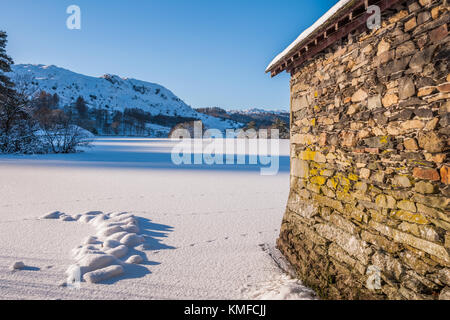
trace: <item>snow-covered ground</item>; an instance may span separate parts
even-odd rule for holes
[[[102,138],[97,140],[92,148],[83,153],[70,155],[0,156],[0,299],[273,299],[313,299],[312,292],[285,274],[279,267],[279,254],[274,248],[289,192],[289,141],[281,141],[280,173],[275,176],[261,176],[258,166],[192,166],[177,167],[172,164],[170,154],[174,142],[167,140],[120,138]],[[125,272],[122,276],[96,284],[82,283],[80,290],[61,286],[67,277],[65,272],[74,261],[71,251],[82,243],[83,239],[96,234],[95,226],[78,221],[46,220],[38,219],[45,214],[57,210],[73,216],[89,211],[116,212],[128,212],[137,217],[146,243],[135,250],[146,259],[142,265],[124,264]],[[10,271],[11,264],[22,260],[26,266],[24,270]]]

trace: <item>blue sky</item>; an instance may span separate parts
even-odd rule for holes
[[[193,107],[204,107],[215,106],[234,109],[254,107],[270,109],[289,108],[289,75],[284,73],[272,79],[263,72],[272,59],[338,1],[336,0],[125,0],[10,0],[3,4],[0,13],[0,29],[6,30],[9,36],[8,51],[16,63],[52,64],[91,76],[98,76],[108,73],[158,83],[165,86]],[[82,30],[68,30],[66,26],[66,8],[73,4],[78,5],[82,12]]]

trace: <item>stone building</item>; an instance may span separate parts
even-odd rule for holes
[[[285,71],[291,73],[291,190],[277,246],[295,268],[300,279],[319,293],[321,297],[331,299],[450,299],[450,166],[449,162],[450,116],[450,38],[448,34],[450,14],[447,0],[341,0],[323,17],[303,34],[271,63],[267,70],[273,76]],[[381,10],[381,24],[374,28],[366,22],[373,19],[373,4]]]

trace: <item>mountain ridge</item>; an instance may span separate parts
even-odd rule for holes
[[[126,109],[139,109],[153,116],[160,116],[190,118],[201,120],[206,128],[215,128],[221,130],[240,127],[242,124],[229,120],[217,118],[197,112],[171,91],[163,86],[158,84],[131,78],[120,77],[112,74],[106,74],[100,77],[94,77],[81,74],[53,65],[31,64],[12,65],[12,71],[9,75],[18,88],[23,88],[27,95],[32,96],[42,91],[52,94],[56,94],[60,97],[59,107],[73,105],[80,96],[86,101],[87,107],[95,109],[104,109],[110,112],[118,111],[122,112]]]

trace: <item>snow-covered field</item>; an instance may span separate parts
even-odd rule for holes
[[[167,140],[120,138],[102,138],[95,141],[94,147],[83,153],[70,155],[18,156],[0,156],[0,299],[273,299],[309,299],[313,297],[311,292],[282,272],[275,261],[279,255],[274,248],[289,192],[289,141],[281,141],[280,173],[275,176],[261,176],[258,166],[190,166],[178,167],[172,164],[170,154],[174,142]],[[80,245],[85,238],[96,234],[95,226],[80,221],[44,220],[38,219],[45,214],[57,210],[72,216],[91,211],[130,213],[137,217],[145,243],[133,251],[144,257],[144,263],[140,265],[124,264],[125,273],[119,277],[96,284],[82,283],[80,290],[61,286],[65,280],[67,268],[76,262],[70,251]],[[26,266],[23,270],[10,271],[11,264],[22,260]]]

